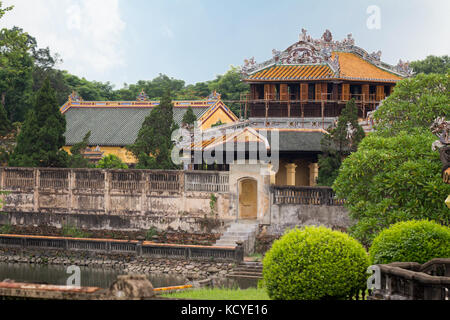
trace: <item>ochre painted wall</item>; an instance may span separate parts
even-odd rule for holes
[[[104,156],[111,155],[109,154],[115,155],[118,157],[124,162],[128,164],[135,164],[138,162],[137,161],[130,151],[129,151],[124,147],[115,147],[103,146],[99,146],[100,150],[104,153]],[[70,146],[66,146],[62,148],[70,154],[70,150],[71,148]]]
[[[310,186],[310,171],[309,166],[310,162],[307,160],[297,159],[293,161],[297,166],[296,171],[296,177],[295,186]],[[276,175],[275,181],[276,185],[281,186],[287,186],[287,171],[285,166],[289,163],[285,160],[280,160],[278,173]]]
[[[224,124],[228,124],[236,121],[238,119],[233,119],[225,112],[223,108],[220,107],[215,110],[213,114],[208,117],[205,117],[205,119],[201,126],[201,130],[205,130],[211,128],[212,126],[220,121]],[[203,119],[201,118],[198,120],[202,121]]]

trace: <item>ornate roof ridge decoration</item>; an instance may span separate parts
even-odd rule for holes
[[[382,51],[370,53],[355,45],[355,41],[351,33],[347,35],[347,38],[341,41],[334,41],[331,33],[327,28],[321,39],[314,39],[307,34],[307,30],[302,29],[299,41],[289,47],[285,51],[272,50],[272,58],[260,64],[256,63],[254,57],[244,60],[244,66],[241,67],[242,74],[246,77],[264,69],[276,65],[293,65],[316,64],[328,64],[338,78],[340,74],[339,54],[333,57],[333,52],[345,52],[352,53],[360,57],[366,61],[386,71],[393,73],[402,77],[409,77],[414,73],[407,62],[400,60],[397,66],[390,65],[381,61]]]
[[[68,100],[60,109],[61,113],[66,113],[71,108],[153,108],[160,104],[160,100],[149,100],[143,89],[137,99],[134,101],[84,101],[81,96],[74,92],[70,95]],[[193,100],[171,100],[175,108],[186,108],[190,107],[195,108],[209,108],[216,105],[220,102],[224,105],[225,109],[229,108],[221,101],[221,94],[214,91],[211,95],[203,99]]]
[[[84,101],[82,97],[75,91],[71,91],[73,92],[68,96],[68,100],[71,102],[79,102]]]
[[[143,89],[142,89],[140,93],[137,98],[137,101],[147,101],[149,100],[148,96]]]
[[[215,90],[207,97],[207,100],[221,100],[221,94],[219,93]]]

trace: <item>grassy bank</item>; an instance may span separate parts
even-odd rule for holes
[[[252,288],[244,290],[237,289],[215,288],[214,289],[208,288],[202,289],[194,289],[177,292],[163,295],[163,297],[172,298],[184,299],[201,300],[270,300],[264,288],[260,289]]]

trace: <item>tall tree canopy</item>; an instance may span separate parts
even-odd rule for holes
[[[331,186],[335,180],[337,176],[343,160],[346,157],[357,150],[358,145],[365,136],[364,129],[358,124],[358,110],[354,100],[352,99],[347,104],[342,113],[338,119],[336,127],[330,130],[328,135],[325,135],[321,142],[323,152],[319,157],[319,175],[317,183],[324,186]]]
[[[420,74],[413,78],[402,80],[397,85],[392,95],[387,98],[374,114],[377,129],[363,140],[356,151],[344,160],[333,188],[339,197],[345,199],[354,223],[351,229],[352,235],[369,245],[378,232],[396,222],[415,219],[430,219],[446,225],[450,223],[450,216],[444,202],[450,191],[450,185],[444,184],[441,175],[442,166],[438,152],[432,151],[432,143],[437,139],[430,133],[430,126],[436,117],[450,116],[449,83],[448,75]]]
[[[394,135],[401,131],[409,131],[414,130],[418,127],[427,131],[437,117],[445,117],[450,115],[450,74],[441,75],[437,74],[420,74],[415,77],[400,81],[396,86],[394,91],[382,104],[377,110],[374,115],[376,123],[376,129],[379,134],[384,134],[387,136]]]
[[[171,161],[171,151],[174,145],[172,139],[172,134],[177,128],[173,118],[173,106],[169,89],[164,93],[159,105],[152,110],[150,114],[145,120],[138,134],[136,142],[128,148],[138,160],[137,168],[142,169],[177,169],[178,167]]]
[[[31,45],[29,41],[28,35],[17,28],[9,29],[4,28],[0,30],[0,102],[6,110],[10,119],[14,122],[23,120],[28,109],[30,108],[32,83],[33,59],[31,55]]]
[[[411,62],[410,66],[411,66],[416,74],[420,73],[431,74],[429,73],[445,74],[450,72],[450,56],[446,55],[440,57],[431,55],[426,58],[427,59]]]
[[[55,93],[48,79],[47,79],[36,95],[33,109],[28,112],[27,116],[17,140],[17,145],[10,159],[9,165],[19,167],[66,167],[68,154],[60,149],[66,144],[64,135],[66,128],[66,121],[64,116],[60,112]]]

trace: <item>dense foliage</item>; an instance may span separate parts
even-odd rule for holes
[[[336,127],[329,129],[329,134],[324,136],[321,142],[322,146],[322,153],[319,157],[319,174],[317,184],[324,186],[332,186],[338,174],[341,165],[344,158],[348,156],[352,152],[356,151],[359,144],[365,136],[364,129],[358,124],[358,110],[354,99],[351,99],[343,110],[338,120]],[[349,135],[349,128],[353,130],[353,134]]]
[[[356,294],[360,290],[364,290],[367,278],[366,271],[369,265],[368,255],[362,245],[344,233],[328,229],[324,227],[307,227],[292,230],[276,241],[266,255],[263,261],[263,271],[264,281],[270,298],[277,300],[312,300],[335,299],[346,299]]]
[[[89,160],[85,158],[83,154],[85,150],[89,145],[89,139],[91,135],[91,131],[89,131],[84,137],[82,141],[74,145],[70,150],[71,155],[68,160],[68,167],[71,168],[86,168],[93,167],[92,163],[91,165],[89,161]]]
[[[47,79],[44,84],[36,96],[33,109],[28,112],[25,122],[17,139],[17,145],[9,161],[9,166],[24,167],[66,167],[68,158],[68,154],[60,149],[65,145],[65,139],[64,135],[66,128],[66,121],[64,115],[61,114],[56,99],[55,93]]]
[[[431,146],[436,139],[432,134],[426,132],[413,134],[402,132],[395,136],[386,138],[375,134],[370,135],[361,142],[358,151],[349,156],[343,163],[338,177],[333,187],[339,197],[346,199],[346,204],[350,211],[350,216],[356,223],[351,228],[351,234],[368,246],[378,232],[396,222],[414,219],[431,219],[443,224],[448,224],[450,219],[449,210],[445,205],[444,201],[450,192],[450,185],[444,184],[441,175],[441,163],[437,152],[432,151]]]
[[[432,73],[441,74],[445,74],[450,72],[450,56],[446,55],[439,57],[430,55],[426,59],[418,61],[411,62],[410,66],[412,67],[415,73],[423,73],[428,74]]]
[[[450,74],[443,75],[433,74],[419,74],[416,77],[400,81],[396,86],[393,92],[382,104],[374,114],[376,125],[377,134],[382,134],[387,137],[394,135],[402,131],[412,132],[418,128],[421,128],[428,131],[434,120],[438,117],[450,116]]]
[[[108,169],[128,169],[128,167],[120,158],[115,155],[110,154],[104,157],[100,160],[97,166],[97,168]]]
[[[182,125],[186,126],[191,127],[194,125],[197,120],[197,118],[193,111],[192,107],[189,106],[189,107],[183,117],[182,121]]]
[[[153,108],[149,116],[145,119],[134,144],[128,147],[138,161],[137,169],[177,169],[178,167],[172,162],[171,153],[174,145],[172,139],[172,134],[177,128],[173,118],[173,106],[169,90],[162,97],[160,104],[157,107]]]
[[[394,262],[415,262],[423,264],[435,258],[450,258],[450,228],[438,224],[434,222],[424,220],[420,221],[411,220],[413,221],[400,222],[381,232],[374,240],[369,252],[371,264],[388,264]]]
[[[5,135],[11,131],[12,127],[12,125],[9,119],[8,119],[6,111],[3,105],[3,104],[0,103],[0,136],[1,136]]]

